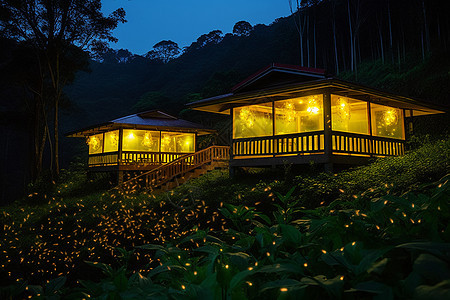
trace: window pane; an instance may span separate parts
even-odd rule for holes
[[[374,136],[389,137],[394,138],[403,139],[403,114],[401,109],[380,105],[375,104],[371,104],[372,133]]]
[[[87,140],[87,142],[89,146],[89,154],[95,154],[102,153],[103,143],[103,134],[96,134],[98,135],[93,135],[88,137]]]
[[[161,152],[189,153],[193,153],[195,150],[195,134],[191,133],[164,132],[162,132],[161,148]]]
[[[353,99],[345,97],[335,95],[331,95],[332,128],[334,130],[348,132],[365,134],[369,134],[368,121],[367,106],[367,102]]]
[[[284,134],[297,133],[313,131],[323,130],[323,95],[313,95],[311,96],[290,99],[275,102],[275,134],[279,135]]]
[[[266,103],[236,108],[233,109],[234,116],[233,119],[233,137],[236,138],[257,137],[262,136],[268,136],[272,135],[273,131],[272,114],[272,103]]]
[[[155,152],[159,152],[159,139],[160,137],[159,132],[153,131],[138,130],[134,130],[124,129],[123,132],[123,145],[122,147],[123,151],[138,151]]]
[[[119,135],[119,131],[117,130],[108,132],[105,133],[104,148],[104,152],[113,152],[118,151],[118,145]]]

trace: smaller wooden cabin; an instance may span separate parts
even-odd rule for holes
[[[199,124],[180,119],[160,111],[152,110],[127,116],[66,134],[70,137],[84,137],[89,147],[88,172],[119,172],[119,183],[123,178],[123,171],[148,171],[175,160],[186,154],[191,154],[197,151],[196,136],[210,134],[215,131],[206,128]]]
[[[327,77],[324,70],[276,64],[272,64],[234,87],[230,93],[190,103],[189,107],[196,110],[230,115],[232,120],[232,140],[230,158],[230,168],[282,165],[286,163],[297,164],[308,164],[312,162],[325,165],[327,170],[332,170],[334,164],[363,164],[371,157],[403,155],[405,148],[405,139],[407,127],[407,119],[416,116],[443,113],[445,109],[420,101],[333,78]]]

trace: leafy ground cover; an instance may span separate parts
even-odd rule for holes
[[[86,192],[86,187],[96,185],[87,181],[82,172],[68,173],[64,182],[55,185],[52,195],[30,194],[29,198],[2,209],[0,217],[0,273],[2,285],[0,297],[45,297],[121,299],[210,298],[226,299],[265,298],[362,298],[369,297],[438,298],[448,296],[450,284],[449,178],[450,139],[422,146],[400,158],[383,158],[367,166],[339,173],[291,177],[281,176],[284,180],[267,179],[254,182],[228,179],[226,172],[216,171],[180,187],[169,193],[156,196],[146,193],[123,195],[103,191],[95,193]],[[32,199],[41,199],[38,204]]]

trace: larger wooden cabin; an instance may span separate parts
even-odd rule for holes
[[[232,119],[232,138],[230,167],[248,167],[281,165],[286,163],[305,164],[312,162],[325,165],[327,170],[332,170],[333,164],[360,164],[366,162],[370,157],[403,155],[405,148],[405,131],[407,127],[407,119],[416,116],[443,113],[443,109],[414,99],[380,91],[375,89],[332,78],[327,77],[324,70],[273,64],[245,80],[233,88],[231,93],[202,100],[189,104],[190,108],[197,110],[230,115]]]
[[[123,172],[148,171],[169,163],[186,156],[196,153],[197,149],[196,140],[199,135],[212,134],[213,130],[207,129],[201,125],[177,118],[162,112],[154,110],[122,117],[105,123],[96,125],[67,134],[68,137],[85,137],[89,148],[88,168],[90,172],[117,172],[120,184],[123,179]]]

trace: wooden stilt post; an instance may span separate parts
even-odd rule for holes
[[[332,133],[331,110],[331,95],[329,90],[325,90],[323,97],[323,106],[324,128],[324,144],[325,166],[325,172],[333,172],[332,149]]]

